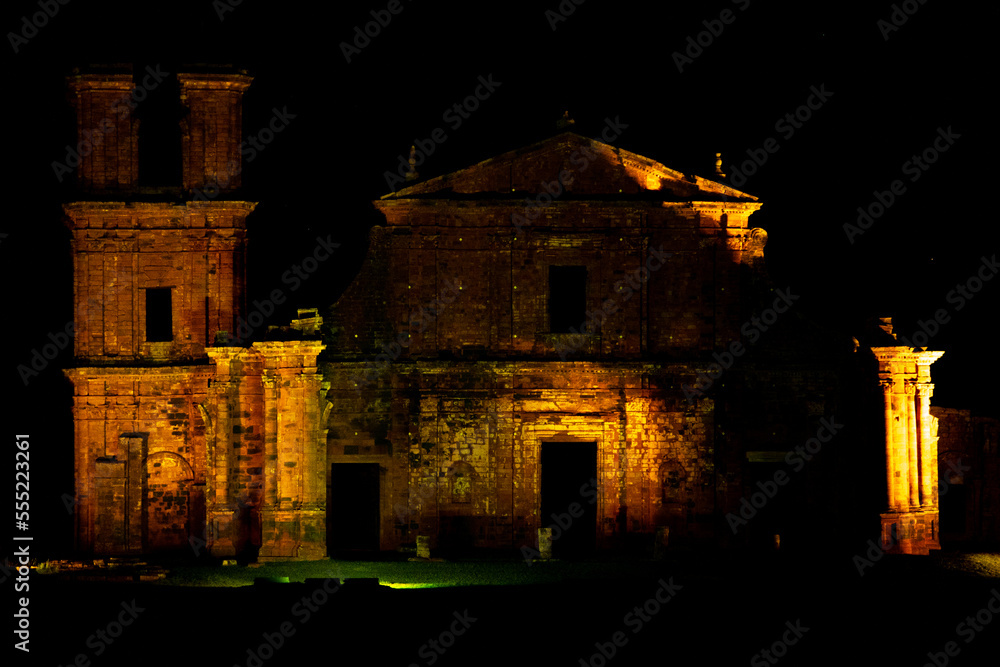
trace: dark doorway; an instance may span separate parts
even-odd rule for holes
[[[375,463],[333,463],[331,469],[330,495],[327,510],[327,534],[328,550],[332,552],[355,551],[377,551],[379,547],[380,496],[379,483],[379,465]]]
[[[541,444],[541,527],[553,527],[553,557],[570,558],[591,555],[595,549],[597,517],[597,487],[596,482],[597,444],[593,442],[554,442]]]

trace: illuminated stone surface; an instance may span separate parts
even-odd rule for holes
[[[473,548],[538,548],[539,532],[551,527],[554,556],[586,554],[589,549],[639,545],[657,555],[676,545],[758,543],[766,548],[827,545],[847,528],[864,533],[881,508],[883,536],[896,535],[894,549],[915,554],[938,548],[936,420],[930,414],[930,364],[942,354],[897,346],[890,335],[861,345],[817,327],[796,310],[794,290],[770,285],[762,256],[768,235],[748,220],[762,205],[752,196],[569,132],[397,192],[374,202],[386,223],[373,228],[367,257],[356,279],[326,312],[305,311],[276,339],[241,345],[232,341],[245,299],[246,219],[256,204],[225,197],[239,183],[240,97],[250,82],[244,75],[180,74],[180,90],[189,111],[181,129],[183,190],[219,187],[207,201],[130,201],[137,174],[134,124],[125,117],[108,129],[108,148],[85,157],[78,171],[82,200],[64,206],[73,235],[76,367],[66,372],[74,387],[77,547],[99,555],[194,550],[222,558],[315,559],[340,550],[413,548],[450,554]],[[98,121],[131,80],[108,74],[75,76],[70,82],[81,128]],[[826,424],[849,424],[851,434],[816,439]],[[838,492],[846,476],[873,496]],[[787,458],[805,443],[815,443],[813,455]],[[774,482],[778,471],[796,478],[787,487]]]
[[[222,199],[176,203],[81,201],[65,205],[66,220],[73,234],[76,368],[66,371],[74,386],[77,547],[98,554],[207,550],[220,557],[250,552],[262,559],[321,558],[326,554],[325,444],[321,425],[322,381],[314,364],[324,345],[316,341],[255,342],[250,348],[214,346],[236,331],[244,300],[245,221],[255,203]],[[238,185],[238,169],[231,179],[223,171],[239,161],[240,98],[250,79],[240,75],[181,74],[181,89],[189,109],[183,133],[183,177],[186,190],[217,182],[223,192]],[[79,168],[81,193],[96,197],[109,191],[129,196],[136,182],[135,127],[123,121],[112,126],[103,149],[84,157]],[[97,124],[132,85],[128,75],[80,75],[70,80],[81,129]],[[167,333],[152,337],[150,290],[169,290],[164,313],[157,314]]]
[[[90,141],[91,153],[82,157],[76,171],[78,186],[85,191],[99,191],[130,190],[139,182],[137,121],[133,115],[131,106],[126,103],[135,84],[130,73],[107,72],[75,75],[68,82],[72,102],[76,111],[77,135],[81,142]]]
[[[933,386],[930,382],[930,365],[945,353],[901,346],[871,348],[879,363],[879,376],[883,394],[887,469],[888,511],[882,514],[882,543],[888,553],[926,554],[932,549],[940,549],[938,499],[937,420],[931,415],[929,407]]]
[[[678,541],[715,539],[721,509],[735,506],[743,492],[739,448],[717,450],[717,404],[709,391],[689,401],[682,386],[696,386],[712,361],[710,353],[741,339],[741,327],[757,309],[765,234],[747,223],[760,204],[752,197],[722,185],[673,171],[651,160],[568,132],[452,174],[414,185],[375,202],[387,223],[372,230],[369,254],[359,276],[330,311],[325,372],[330,382],[329,462],[377,462],[383,470],[378,544],[384,549],[412,543],[417,531],[431,535],[435,546],[537,547],[538,529],[552,524],[551,514],[543,516],[541,453],[548,443],[573,442],[595,447],[595,485],[551,510],[568,513],[573,502],[596,505],[595,526],[585,526],[582,516],[553,543],[555,548],[574,534],[589,530],[591,543],[607,548],[631,534],[652,537],[658,526],[668,525]],[[553,330],[551,266],[585,266],[584,305],[573,328],[579,333],[590,320],[594,330],[577,335]],[[469,486],[458,499],[450,480],[459,465]],[[720,463],[731,471],[720,477]]]

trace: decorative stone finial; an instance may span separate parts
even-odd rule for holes
[[[409,157],[409,170],[406,172],[405,177],[408,182],[418,178],[419,174],[416,170],[416,148],[412,144]]]
[[[890,335],[895,339],[897,335],[893,333],[892,319],[890,316],[885,318],[879,318],[879,328],[883,330],[886,333]]]
[[[726,174],[722,170],[722,162],[721,153],[717,152],[715,155],[715,174],[720,177],[725,178]]]
[[[562,117],[556,121],[556,125],[557,129],[565,129],[571,126],[575,123],[575,120],[570,117],[568,110],[565,110]]]

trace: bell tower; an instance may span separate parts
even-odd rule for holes
[[[209,481],[206,436],[212,419],[205,407],[211,368],[206,349],[235,330],[245,302],[246,219],[257,204],[237,198],[243,93],[252,80],[241,73],[175,74],[188,112],[180,128],[184,185],[139,184],[138,107],[151,88],[171,75],[158,69],[133,76],[130,66],[73,74],[67,81],[76,116],[78,138],[92,148],[81,153],[76,175],[77,199],[64,205],[65,220],[72,233],[74,290],[75,366],[65,372],[74,385],[74,404],[77,547],[83,551],[109,555],[182,549],[189,552],[189,536],[204,534],[206,485]],[[210,184],[224,181],[226,185],[209,191]]]
[[[95,148],[81,157],[77,180],[82,198],[63,207],[73,235],[75,324],[75,357],[102,364],[203,360],[218,332],[232,333],[243,309],[245,286],[246,219],[256,203],[229,198],[239,184],[240,103],[251,78],[240,74],[177,74],[189,107],[183,134],[184,189],[137,187],[138,161],[132,75],[124,73],[76,74],[69,79],[80,138],[90,137]],[[191,197],[195,187],[209,194]],[[224,182],[225,186],[210,190],[211,184]]]

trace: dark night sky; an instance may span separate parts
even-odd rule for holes
[[[608,116],[627,125],[616,144],[685,172],[712,177],[715,151],[723,152],[725,169],[772,137],[780,147],[741,188],[765,203],[750,221],[770,234],[766,254],[774,281],[800,294],[802,310],[852,332],[865,315],[893,315],[904,335],[941,307],[952,316],[928,346],[947,353],[934,367],[935,404],[998,414],[998,362],[994,318],[1000,298],[1000,278],[991,281],[959,311],[945,294],[969,279],[1000,245],[995,213],[978,198],[989,195],[997,144],[993,95],[997,6],[928,2],[885,40],[877,22],[893,12],[890,2],[872,2],[857,10],[840,3],[766,3],[756,0],[672,4],[587,1],[553,31],[545,14],[558,0],[524,5],[410,2],[348,64],[338,45],[387,3],[256,3],[246,0],[220,19],[210,0],[194,3],[93,3],[71,0],[15,54],[5,39],[5,131],[9,180],[0,251],[7,287],[7,383],[16,400],[5,421],[11,431],[29,432],[61,461],[70,461],[70,387],[57,369],[72,363],[65,351],[26,387],[15,370],[71,319],[71,255],[59,208],[73,193],[57,182],[51,167],[75,141],[63,76],[75,65],[104,62],[155,64],[172,73],[187,63],[235,63],[256,77],[245,102],[244,131],[254,133],[268,122],[276,106],[296,117],[244,170],[247,197],[261,202],[250,224],[249,298],[258,298],[279,286],[282,273],[314,248],[315,236],[330,234],[342,247],[294,296],[296,302],[270,322],[286,321],[295,305],[327,305],[336,299],[359,267],[376,214],[368,202],[388,191],[383,174],[412,143],[442,126],[448,137],[419,169],[426,176],[446,173],[552,134],[556,117],[569,108],[581,134],[595,136]],[[849,243],[842,227],[897,178],[907,189],[864,235]],[[502,85],[456,130],[443,121],[442,113],[475,90],[478,76],[491,76]],[[949,126],[960,137],[915,183],[902,165]],[[736,18],[680,73],[672,57],[727,8]],[[833,94],[791,137],[775,123],[808,99],[811,86],[823,86]],[[2,24],[5,35],[38,9],[34,1],[14,0]],[[54,466],[44,489],[57,495],[72,488],[72,470]]]

